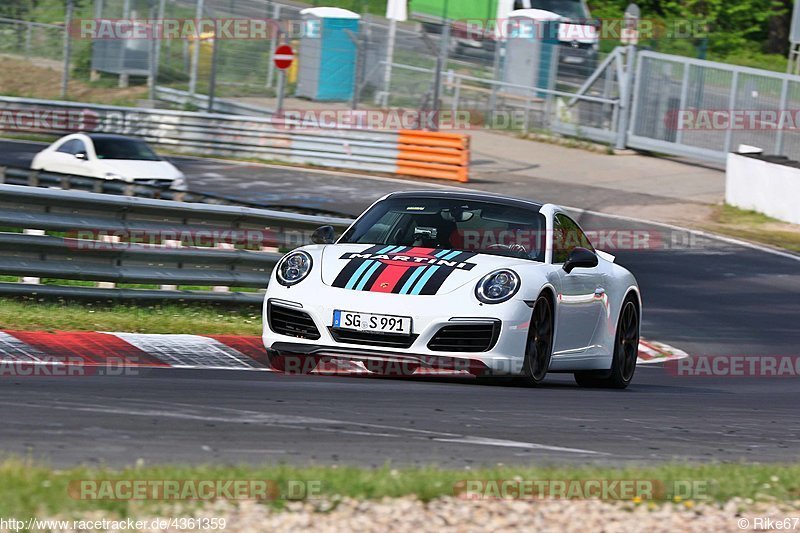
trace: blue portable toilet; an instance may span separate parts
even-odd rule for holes
[[[510,13],[506,35],[506,51],[503,78],[506,83],[551,90],[556,74],[557,46],[559,46],[559,27],[562,17],[551,12],[537,9],[520,9]],[[530,92],[520,88],[507,88],[508,92],[524,95]],[[536,90],[535,97],[543,98],[546,94]]]
[[[317,101],[344,101],[352,99],[357,58],[357,46],[353,39],[359,34],[360,15],[348,10],[332,7],[306,8],[300,12],[303,18],[305,30],[300,42],[299,51],[299,68],[295,95]]]

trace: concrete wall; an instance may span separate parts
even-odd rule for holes
[[[727,155],[725,201],[729,204],[744,209],[754,210],[786,222],[800,224],[800,168],[771,163],[750,157],[733,153]]]

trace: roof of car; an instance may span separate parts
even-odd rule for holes
[[[459,199],[475,201],[481,201],[529,209],[533,209],[540,210],[543,204],[537,202],[485,192],[455,191],[442,191],[416,190],[391,193],[388,198],[438,198]]]

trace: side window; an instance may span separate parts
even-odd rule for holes
[[[556,214],[554,221],[553,244],[553,263],[564,263],[573,249],[577,247],[582,247],[594,252],[594,249],[588,238],[578,225],[577,223],[567,216],[562,214]]]
[[[73,155],[78,152],[77,145],[82,143],[77,140],[73,139],[62,144],[56,151],[62,153],[71,154]]]
[[[61,145],[56,151],[62,153],[73,155],[82,152],[86,152],[85,144],[81,140],[73,139]]]

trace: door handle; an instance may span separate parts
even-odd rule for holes
[[[597,287],[594,293],[595,297],[601,297],[605,295],[605,289],[601,287]]]

